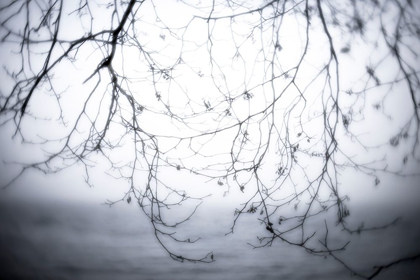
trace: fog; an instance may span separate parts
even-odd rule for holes
[[[420,275],[420,205],[420,175],[419,58],[418,3],[391,1],[268,1],[128,1],[109,3],[105,1],[19,1],[1,4],[0,13],[0,155],[0,279],[359,279],[380,272],[374,279],[418,279]]]

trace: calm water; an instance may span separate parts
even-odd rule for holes
[[[199,212],[191,232],[202,237],[201,242],[194,245],[185,245],[189,254],[197,254],[213,251],[217,262],[206,264],[179,263],[171,260],[157,243],[147,221],[134,205],[123,205],[111,208],[98,205],[74,203],[50,202],[46,203],[12,202],[0,201],[0,251],[1,279],[138,279],[331,279],[360,279],[351,276],[348,271],[331,259],[325,259],[307,254],[301,248],[294,248],[278,242],[271,248],[253,250],[247,243],[256,241],[255,236],[259,231],[251,221],[243,220],[233,235],[225,236],[233,216],[231,209],[217,209],[213,215],[205,215],[207,212]],[[397,227],[389,229],[385,232],[352,237],[352,246],[348,249],[346,257],[350,264],[368,272],[374,263],[393,260],[395,256],[405,256],[420,250],[419,241],[420,233],[418,218],[414,210],[412,220],[406,219]],[[420,260],[414,262],[406,263],[385,271],[378,279],[420,279]]]

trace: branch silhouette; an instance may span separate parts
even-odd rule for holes
[[[165,4],[150,0],[115,1],[105,4],[84,0],[73,2],[15,0],[0,7],[0,29],[2,53],[10,52],[15,59],[4,64],[4,83],[0,87],[0,109],[1,129],[13,128],[13,137],[43,152],[39,158],[14,162],[21,170],[2,187],[11,187],[30,169],[50,174],[81,165],[86,183],[92,187],[95,180],[92,169],[107,164],[107,174],[120,181],[126,189],[120,200],[105,202],[110,206],[120,202],[136,201],[153,226],[156,238],[171,258],[177,261],[214,262],[216,258],[211,251],[196,259],[173,251],[168,243],[197,243],[201,238],[181,238],[173,229],[180,229],[195,213],[208,195],[191,195],[179,186],[176,177],[186,181],[197,177],[224,190],[225,195],[241,195],[243,204],[237,209],[228,234],[233,232],[243,215],[255,215],[260,222],[263,234],[253,248],[268,247],[277,239],[316,255],[331,255],[357,275],[371,280],[384,269],[419,256],[397,260],[387,265],[375,267],[372,276],[363,276],[340,259],[336,253],[346,250],[348,242],[330,249],[328,243],[328,226],[340,227],[343,235],[384,229],[397,223],[394,219],[383,225],[353,227],[348,224],[350,210],[342,175],[347,170],[354,170],[370,179],[373,187],[380,185],[383,174],[407,177],[419,176],[407,167],[420,164],[420,120],[419,65],[420,35],[419,4],[415,1],[370,1],[348,0],[339,3],[327,0],[277,1],[214,1],[195,3],[186,0]],[[325,230],[315,231],[308,225],[315,220],[321,220],[333,211],[336,217],[325,222]],[[398,163],[387,158],[387,154],[399,149],[404,153]],[[394,110],[392,102],[397,97],[405,102],[403,111]],[[190,212],[178,221],[169,214],[189,208]],[[41,133],[40,127],[52,124],[59,126],[53,133]],[[376,119],[389,126],[387,132],[380,134]],[[31,126],[38,132],[35,136],[29,133]]]

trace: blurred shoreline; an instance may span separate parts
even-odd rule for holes
[[[224,207],[212,205],[204,205],[191,222],[193,229],[189,232],[194,236],[203,237],[196,245],[187,247],[187,253],[204,254],[209,251],[214,251],[216,263],[206,264],[178,263],[171,260],[155,239],[150,223],[135,203],[124,203],[109,207],[89,202],[61,201],[31,201],[25,198],[8,200],[3,196],[0,200],[0,244],[2,248],[0,256],[2,279],[165,279],[305,279],[354,279],[347,270],[330,258],[326,260],[311,255],[298,248],[277,242],[270,248],[254,250],[246,243],[251,242],[256,243],[255,235],[259,232],[251,222],[256,218],[252,216],[241,220],[233,235],[224,236],[232,222],[234,207]],[[378,260],[378,255],[383,255],[379,262],[396,257],[403,257],[420,251],[418,238],[420,231],[417,215],[418,209],[413,209],[412,215],[404,217],[396,226],[373,233],[352,236],[352,246],[346,252],[346,260],[356,267],[361,266],[368,268]],[[378,279],[417,279],[420,274],[419,261],[402,264],[387,270]]]

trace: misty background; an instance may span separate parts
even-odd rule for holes
[[[332,88],[340,81],[340,116],[331,120],[339,124],[336,136],[340,150],[328,175],[336,176],[341,196],[345,197],[349,213],[345,224],[356,230],[362,224],[371,230],[351,234],[336,226],[337,214],[334,208],[308,220],[305,231],[319,233],[313,241],[319,246],[328,223],[330,246],[340,247],[350,242],[344,251],[336,253],[350,269],[369,276],[375,267],[418,255],[420,251],[420,185],[418,153],[411,100],[398,68],[377,30],[382,23],[374,15],[372,25],[359,38],[353,34],[342,35],[339,28],[331,29],[339,56],[339,77],[328,80],[322,69],[335,70],[330,58],[328,40],[312,6],[311,45],[300,69],[293,70],[305,50],[306,18],[298,2],[287,2],[283,8],[297,13],[273,20],[274,40],[269,28],[256,28],[262,19],[271,19],[271,12],[254,12],[236,20],[224,19],[231,12],[250,11],[246,1],[235,10],[225,9],[221,1],[216,8],[214,24],[208,18],[212,3],[194,3],[186,1],[144,1],[138,12],[136,29],[131,31],[142,46],[119,47],[113,66],[128,78],[127,88],[142,109],[136,116],[140,128],[159,139],[161,167],[156,173],[162,181],[151,186],[160,191],[163,183],[198,200],[184,201],[161,215],[170,221],[186,218],[196,206],[200,205],[187,223],[167,229],[181,239],[200,239],[194,243],[164,243],[168,248],[183,255],[198,258],[211,251],[215,261],[208,264],[173,261],[156,238],[153,226],[134,197],[135,192],[145,194],[154,142],[144,136],[147,153],[142,153],[125,126],[114,119],[108,134],[110,143],[121,141],[121,145],[104,153],[91,152],[86,162],[76,161],[80,145],[90,136],[89,131],[101,130],[114,97],[110,98],[113,82],[106,69],[89,79],[109,50],[95,42],[83,45],[75,61],[63,60],[54,70],[50,81],[37,90],[20,125],[22,134],[15,135],[14,108],[0,117],[0,186],[7,185],[21,170],[22,165],[42,161],[62,147],[61,137],[67,136],[84,105],[88,110],[70,141],[77,149],[64,151],[63,157],[27,170],[15,181],[0,191],[0,279],[310,279],[360,279],[331,256],[318,256],[276,239],[270,247],[254,249],[260,244],[258,238],[268,234],[263,214],[243,212],[230,235],[236,214],[260,187],[252,178],[249,158],[258,158],[266,144],[271,145],[258,172],[265,185],[281,190],[272,197],[281,201],[302,188],[322,170],[325,134],[321,111],[335,107],[328,101],[334,94]],[[22,62],[25,68],[23,76],[40,70],[49,44],[33,44],[30,49],[31,57],[19,54],[20,40],[2,40],[0,52],[2,107],[15,82],[13,73],[17,73]],[[69,41],[84,36],[90,28],[94,31],[112,29],[113,4],[104,1],[93,10],[90,18],[69,12],[78,7],[78,2],[63,1],[65,15],[59,31],[63,49]],[[399,263],[383,270],[376,279],[418,279],[420,274],[419,258]],[[4,39],[9,28],[24,29],[25,15],[20,14],[3,25],[9,14],[3,12],[1,34]],[[273,216],[292,216],[309,204],[303,199],[298,203],[289,203]],[[130,119],[130,102],[120,97],[121,120]],[[280,166],[289,168],[293,175],[283,182],[277,171]],[[381,20],[394,23],[399,11],[391,9]],[[233,153],[238,157],[232,168],[245,172],[226,175]],[[272,109],[273,121],[259,113],[266,107]],[[200,134],[206,135],[177,143],[177,138]],[[418,57],[406,50],[403,57],[415,62]],[[129,177],[133,161],[138,163],[136,176]],[[294,147],[299,159],[293,162],[288,151]],[[47,31],[34,35],[39,41],[49,37]],[[318,194],[328,198],[330,189],[325,186]],[[151,57],[163,69],[151,70]],[[375,74],[367,74],[366,66],[375,64]],[[41,16],[35,12],[27,16],[36,22]],[[300,70],[294,88],[290,78]],[[110,167],[110,159],[122,167],[116,170]],[[343,128],[345,115],[352,122]],[[247,123],[246,127],[235,128],[237,123]],[[384,82],[374,85],[377,75]],[[213,134],[218,128],[234,127]],[[269,70],[271,55],[275,70]],[[126,7],[117,6],[120,16]],[[418,45],[416,40],[408,37],[408,42]],[[29,71],[27,61],[32,63],[34,70]],[[58,49],[53,58],[60,56],[62,49]],[[399,143],[391,145],[397,134]],[[409,136],[399,137],[404,129]],[[203,176],[195,176],[194,171],[201,172]],[[265,0],[254,7],[266,5]],[[319,150],[322,157],[313,156]],[[275,133],[268,129],[275,125]]]

